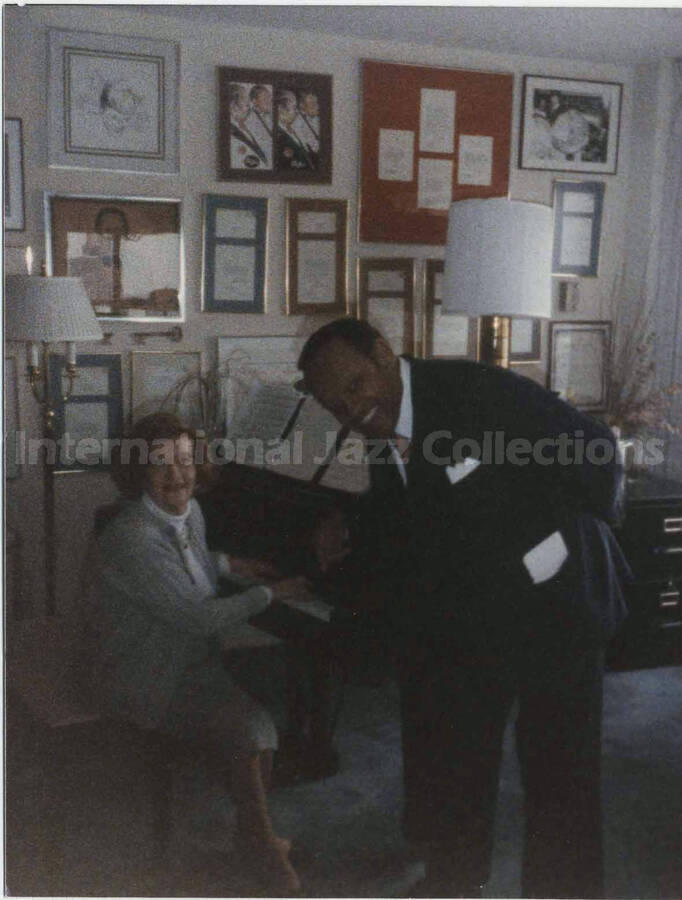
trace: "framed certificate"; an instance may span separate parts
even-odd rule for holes
[[[598,272],[601,226],[605,187],[604,182],[579,182],[557,181],[554,186],[554,218],[552,272],[556,275],[597,276]]]
[[[62,380],[67,359],[62,355],[52,355],[49,362],[50,372],[51,394],[54,399],[55,419],[54,428],[56,437],[61,440],[56,470],[64,472],[104,468],[111,462],[112,439],[120,439],[122,432],[121,354],[79,354],[76,359],[77,373],[71,394],[67,400],[63,400]]]
[[[262,313],[264,309],[267,208],[267,198],[237,196],[205,195],[204,200],[204,230],[202,310],[208,312],[229,312]]]
[[[464,358],[475,359],[477,351],[477,320],[463,315],[441,315],[444,261],[440,259],[426,259],[424,271],[424,300],[422,353],[425,358]]]
[[[414,353],[414,260],[405,258],[359,258],[358,263],[358,318],[367,321],[379,330],[392,346],[396,353]]]
[[[576,406],[587,411],[597,412],[605,410],[607,399],[606,394],[607,386],[606,375],[610,349],[610,321],[595,321],[567,322],[555,321],[550,324],[549,388]]]
[[[286,308],[288,314],[302,314],[317,313],[342,314],[346,312],[347,301],[346,280],[347,238],[347,200],[338,200],[288,198],[286,202]]]

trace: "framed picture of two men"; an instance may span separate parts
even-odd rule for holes
[[[330,183],[332,178],[332,75],[237,68],[218,67],[219,121],[218,176],[220,180],[302,183]]]

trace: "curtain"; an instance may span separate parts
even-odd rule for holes
[[[658,270],[655,284],[656,338],[657,378],[660,387],[664,388],[673,383],[682,384],[682,58],[676,60],[673,67],[674,93],[670,128],[667,145],[665,172],[665,188],[661,214],[659,235]],[[682,437],[678,436],[667,441],[667,476],[682,479]],[[682,395],[676,395],[673,399],[673,406],[670,417],[673,425],[682,430]]]

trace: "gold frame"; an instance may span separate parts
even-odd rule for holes
[[[411,258],[397,257],[360,257],[357,264],[358,296],[357,318],[368,322],[368,304],[371,299],[399,299],[403,301],[403,345],[399,352],[410,354],[416,353],[414,312],[415,260]],[[380,289],[370,290],[369,285],[371,272],[397,272],[403,276],[405,286],[403,292],[390,289]]]
[[[442,301],[436,297],[436,274],[444,272],[444,260],[434,259],[425,259],[424,277],[423,329],[422,334],[422,354],[424,358],[463,359],[476,359],[478,342],[478,319],[462,316],[462,318],[468,318],[467,350],[464,355],[458,354],[443,356],[435,356],[433,350],[434,307]]]
[[[346,314],[348,305],[346,272],[347,264],[347,245],[348,201],[340,199],[320,199],[286,198],[286,311],[288,315],[305,314]],[[298,279],[299,273],[299,245],[303,240],[333,243],[335,248],[335,277],[333,287],[333,302],[306,302],[299,299]],[[302,214],[332,214],[335,218],[335,229],[331,231],[313,229],[308,231],[300,230],[298,218]]]

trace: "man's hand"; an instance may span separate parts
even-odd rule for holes
[[[320,521],[313,534],[313,547],[320,570],[324,573],[343,559],[350,553],[350,533],[343,514],[341,510],[337,509]]]

